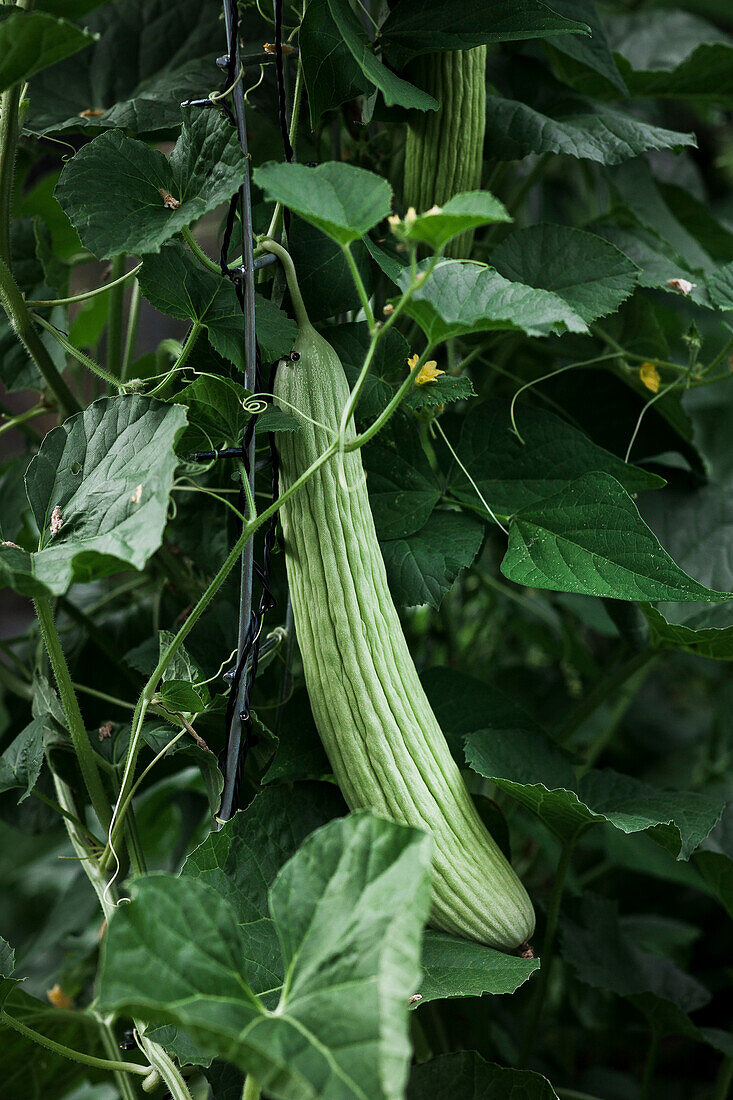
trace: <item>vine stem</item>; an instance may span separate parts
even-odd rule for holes
[[[111,818],[109,802],[103,786],[94,751],[88,737],[49,601],[45,596],[34,599],[34,604],[44,642],[59,690],[62,705],[76,755],[93,808],[103,828],[108,829]]]
[[[120,372],[120,379],[123,383],[128,380],[130,368],[135,354],[140,314],[141,299],[140,282],[136,279],[133,285],[130,302],[126,336]]]
[[[9,1027],[31,1041],[65,1058],[94,1068],[117,1073],[129,1073],[147,1077],[151,1067],[134,1063],[130,1063],[99,1058],[72,1049],[51,1039],[32,1029],[10,1015],[4,1010],[0,1010],[0,1020]]]
[[[660,1033],[658,1027],[652,1027],[650,1041],[647,1054],[644,1065],[639,1095],[639,1100],[649,1100],[651,1087],[656,1067],[659,1047]]]
[[[259,1100],[261,1093],[260,1087],[257,1081],[249,1074],[248,1074],[245,1080],[242,1095],[242,1100]]]
[[[6,263],[0,255],[0,300],[15,333],[38,368],[48,388],[54,396],[63,414],[70,415],[81,411],[81,406],[61,376],[52,360],[48,351],[34,328],[28,307]]]
[[[106,364],[109,375],[118,379],[121,372],[122,358],[123,325],[124,303],[124,288],[119,279],[125,273],[126,253],[113,257],[111,276],[114,284],[111,288],[108,303],[107,342],[106,351]]]
[[[117,280],[70,297],[47,300],[38,300],[26,299],[26,305],[31,308],[39,308],[60,306],[78,303],[109,292],[117,285],[126,282],[138,274],[144,264],[140,262]]]
[[[524,1068],[529,1059],[544,1005],[553,959],[553,950],[561,903],[575,841],[571,839],[564,842],[556,869],[547,914],[546,924],[541,953],[541,967],[538,980],[525,1022],[523,1036],[518,1063],[519,1068]]]
[[[585,720],[615,691],[640,670],[659,657],[651,648],[633,655],[626,661],[612,667],[609,673],[599,681],[572,712],[567,720],[553,730],[553,735],[562,743],[582,725]]]
[[[111,1061],[117,1060],[118,1050],[110,1021],[98,1016],[99,1027],[102,1043]],[[114,1070],[117,1085],[122,1100],[137,1100],[137,1092],[128,1074]]]
[[[53,780],[58,800],[65,813],[64,821],[71,844],[97,896],[106,921],[109,922],[116,908],[116,897],[114,884],[106,882],[99,862],[90,852],[73,819],[78,817],[72,794],[67,784],[53,772]],[[143,1035],[144,1024],[135,1018],[134,1022],[140,1036],[141,1045],[152,1066],[156,1069],[166,1085],[174,1100],[192,1100],[191,1095],[176,1065],[163,1049]]]
[[[45,405],[41,403],[10,419],[0,425],[0,436],[8,431],[19,427],[26,422],[49,411]]]
[[[75,346],[62,331],[40,315],[34,312],[32,316],[35,321],[55,338],[64,350],[81,364],[102,380],[106,382],[110,388],[122,391],[124,386],[117,376],[110,373],[93,359]]]
[[[19,132],[19,112],[21,96],[21,83],[16,83],[2,93],[0,100],[0,258],[10,265],[10,237],[9,232],[14,178],[15,158]]]

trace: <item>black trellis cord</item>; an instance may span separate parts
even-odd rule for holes
[[[235,673],[231,682],[225,720],[226,732],[231,728],[240,688],[242,677],[247,676],[240,715],[242,726],[242,737],[237,766],[237,772],[233,795],[232,810],[238,809],[242,778],[248,752],[256,742],[250,708],[251,695],[257,673],[264,615],[276,605],[270,586],[271,556],[276,534],[277,517],[275,513],[265,529],[262,564],[254,563],[253,568],[261,587],[260,599],[256,610],[252,609],[247,631]],[[279,465],[274,433],[269,431],[268,436],[272,475],[272,499],[276,501],[278,493]],[[255,420],[254,416],[248,424],[242,444],[241,453],[247,476],[249,473],[247,455]],[[271,365],[268,381],[268,391],[273,393],[275,376],[279,359]],[[261,386],[259,353],[258,349],[257,376],[259,390]],[[249,672],[246,667],[251,658]]]

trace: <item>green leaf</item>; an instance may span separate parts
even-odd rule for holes
[[[524,103],[495,96],[487,96],[486,140],[493,156],[501,160],[517,160],[533,154],[556,153],[609,165],[618,164],[649,151],[664,149],[679,150],[687,146],[696,146],[695,134],[675,132],[651,125],[622,112],[608,109],[595,110],[583,100],[553,117]]]
[[[682,650],[697,656],[718,660],[733,660],[733,616],[731,606],[726,603],[704,609],[688,617],[682,622],[669,621],[657,608],[645,605],[643,610],[650,627],[650,643],[654,648]]]
[[[183,129],[169,160],[159,151],[116,130],[102,134],[86,145],[64,166],[55,195],[77,230],[84,245],[99,258],[108,258],[126,251],[140,255],[156,251],[176,233],[231,197],[246,177],[247,163],[240,149],[235,129],[218,112],[198,110],[190,119],[184,115]],[[171,209],[165,205],[169,194],[180,205]]]
[[[661,97],[682,98],[727,108],[733,107],[733,39],[711,24],[687,12],[671,10],[617,16],[609,20],[608,26],[611,44],[616,54],[617,63],[631,94],[636,97]]]
[[[629,228],[605,225],[596,226],[598,234],[621,250],[638,268],[637,282],[639,286],[660,290],[679,299],[680,295],[670,284],[671,280],[682,278],[693,285],[688,299],[696,304],[710,308],[710,300],[704,282],[704,277],[677,256],[672,248],[652,232],[637,227]]]
[[[326,112],[367,92],[371,86],[342,37],[330,13],[328,0],[310,0],[301,24],[299,34],[300,53],[309,104],[311,128],[315,129],[321,117]]]
[[[19,805],[29,796],[37,781],[43,765],[44,755],[44,733],[46,725],[46,717],[37,717],[16,737],[0,756],[0,792],[19,787],[22,792],[18,801]]]
[[[108,1080],[108,1075],[41,1048],[35,1043],[14,1031],[0,1020],[0,1038],[3,1048],[3,1093],[11,1100],[20,1100],[53,1095],[70,1097],[75,1086],[90,1080]],[[54,1041],[97,1057],[109,1057],[101,1044],[99,1023],[92,1015],[82,1011],[64,1010],[50,1005],[16,987],[10,990],[3,1007],[10,1016]]]
[[[408,606],[427,604],[437,608],[452,586],[461,570],[471,565],[481,546],[484,535],[484,526],[478,519],[464,513],[439,511],[432,513],[423,527],[410,535],[381,542],[381,547],[391,591],[396,603]]]
[[[415,1004],[416,1008],[433,1000],[459,997],[506,994],[513,994],[541,966],[538,959],[513,956],[485,946],[442,933],[428,931],[424,936],[422,957],[423,979],[419,989],[421,1000]]]
[[[0,573],[21,592],[63,594],[72,582],[98,579],[126,567],[141,569],[161,543],[177,459],[174,450],[175,439],[187,421],[183,408],[138,395],[101,399],[48,434],[27,468],[26,491],[40,534],[39,550],[31,555],[9,546],[0,546]]]
[[[627,463],[595,444],[585,435],[551,412],[518,403],[514,412],[522,443],[512,430],[508,402],[494,397],[474,407],[464,419],[456,452],[489,505],[500,514],[509,516],[566,488],[568,483],[592,471],[602,471],[614,477],[630,494],[661,487],[665,482],[655,475]],[[480,503],[475,490],[455,463],[450,470],[448,481],[451,493],[474,507]]]
[[[428,1097],[443,1098],[451,1097],[455,1100],[557,1100],[556,1094],[548,1080],[539,1074],[530,1071],[510,1069],[487,1062],[475,1051],[462,1051],[441,1056],[413,1067],[407,1093],[407,1100],[424,1100]]]
[[[4,979],[12,977],[15,967],[15,951],[7,941],[0,937],[0,978]]]
[[[236,445],[241,442],[244,430],[252,415],[244,406],[251,395],[239,385],[230,379],[203,374],[175,395],[175,403],[187,407],[189,426],[181,440],[179,448],[180,453],[195,450],[204,450]],[[267,406],[264,411],[256,414],[264,431],[300,431],[300,423],[297,418],[271,406]]]
[[[263,783],[309,779],[323,779],[331,776],[331,767],[324,750],[313,718],[307,693],[304,688],[296,688],[287,707],[283,708],[279,729],[279,742],[269,767],[263,777]],[[328,787],[329,793],[335,793],[335,787]]]
[[[179,318],[200,323],[206,327],[210,342],[217,352],[232,362],[241,370],[245,369],[243,316],[234,287],[230,280],[204,269],[180,242],[174,241],[162,247],[158,253],[145,256],[143,268],[139,276],[141,291],[156,309]],[[297,325],[268,299],[255,294],[255,319],[257,339],[264,361],[273,361],[290,350],[297,331]]]
[[[345,44],[369,82],[379,88],[386,104],[421,110],[436,110],[440,104],[430,95],[398,76],[377,57],[363,25],[347,0],[328,0],[329,9],[334,22]]]
[[[584,475],[551,497],[524,508],[511,521],[508,549],[501,567],[506,578],[524,586],[639,601],[672,600],[710,602],[729,598],[727,593],[711,590],[694,580],[678,567],[641,518],[631,498],[615,478],[602,471]]]
[[[281,868],[295,853],[308,836],[335,817],[344,814],[344,804],[337,788],[330,784],[302,782],[292,787],[269,787],[262,791],[244,811],[238,813],[217,832],[212,832],[188,857],[181,872],[183,876],[204,882],[230,903],[240,924],[247,925],[270,918],[268,907],[268,893]]]
[[[565,35],[545,40],[545,47],[549,54],[554,75],[582,94],[594,94],[608,98],[617,98],[619,93],[624,97],[628,96],[628,91],[611,52],[605,32],[604,25],[592,0],[552,0],[555,11],[569,18],[580,18],[590,26],[591,36]]]
[[[570,758],[540,730],[492,728],[470,733],[465,740],[466,763],[474,770],[494,783],[539,817],[550,830],[565,841],[577,838],[595,823],[607,822],[626,834],[653,829],[653,838],[682,860],[686,860],[710,833],[722,811],[721,801],[695,792],[666,791],[608,769],[590,769],[576,781]],[[501,711],[497,720],[503,726]]]
[[[372,420],[383,410],[394,393],[394,386],[386,380],[386,376],[403,375],[407,372],[410,348],[403,336],[393,326],[378,343],[356,412],[357,419]],[[349,384],[353,386],[361,370],[370,342],[368,326],[364,321],[331,326],[328,330],[328,339],[340,359]]]
[[[520,330],[531,336],[540,336],[567,331],[586,332],[586,325],[582,318],[556,294],[507,280],[491,267],[468,261],[440,260],[432,272],[414,292],[403,310],[419,324],[432,346],[452,337],[471,333],[504,330]],[[410,284],[410,273],[406,271],[399,276],[399,284],[404,292]],[[426,260],[420,267],[426,272]]]
[[[401,227],[401,233],[407,239],[422,242],[437,250],[465,231],[489,224],[500,222],[508,222],[512,220],[502,203],[487,191],[461,192],[450,198],[443,206],[434,208],[434,212],[421,212],[413,219],[405,219]]]
[[[403,421],[393,421],[363,451],[364,464],[368,477],[369,496],[378,536],[383,540],[401,538],[412,534],[423,527],[441,496],[441,488],[425,454],[416,428]]]
[[[365,812],[329,823],[311,836],[280,872],[268,895],[270,912],[278,932],[288,980],[276,1012],[266,1009],[247,985],[248,928],[240,926],[232,904],[204,882],[159,874],[136,879],[131,902],[117,911],[106,935],[98,999],[106,1011],[124,1011],[183,1027],[196,1042],[252,1073],[266,1092],[276,1098],[335,1096],[397,1100],[404,1088],[411,1053],[407,1032],[407,1001],[419,983],[419,947],[421,927],[428,914],[430,893],[430,853],[428,837]]]
[[[279,201],[341,245],[345,245],[358,239],[391,212],[391,189],[387,181],[366,170],[341,162],[326,162],[314,168],[295,163],[268,163],[254,170],[254,180],[271,198]]]
[[[288,236],[288,247],[298,275],[298,281],[309,318],[314,322],[361,307],[361,302],[342,250],[332,239],[307,222],[292,216]],[[373,293],[372,266],[368,252],[361,241],[356,241],[352,249],[353,256],[368,294]]]
[[[485,43],[526,40],[561,34],[589,34],[587,24],[566,19],[548,6],[535,0],[468,0],[458,8],[446,5],[440,0],[402,0],[391,11],[381,29],[381,37],[396,64],[403,65],[415,55],[446,50],[467,50]]]
[[[648,499],[644,503],[645,518],[682,567],[695,573],[707,585],[728,589],[733,587],[733,572],[730,555],[730,538],[733,525],[733,490],[709,483],[691,492],[668,493],[664,510]],[[701,608],[677,602],[663,604],[658,608],[643,608],[650,624],[652,643],[661,648],[677,648],[712,659],[729,660],[733,657],[733,605],[727,602],[714,607]]]
[[[178,128],[181,123],[181,101],[198,92],[205,95],[216,81],[211,65],[221,44],[220,12],[212,5],[193,0],[180,0],[173,9],[163,0],[118,0],[103,4],[83,19],[85,28],[98,39],[81,53],[40,74],[32,80],[29,125],[37,133],[120,128],[137,133],[151,133]],[[69,11],[55,9],[53,14],[63,14],[75,19],[80,15],[69,5]]]
[[[711,998],[706,988],[667,959],[637,947],[625,934],[617,916],[617,904],[587,892],[580,903],[580,918],[577,922],[566,917],[561,924],[561,950],[564,960],[572,966],[580,980],[595,987],[626,996],[651,993],[674,1004],[685,1012],[696,1010]]]
[[[638,270],[637,265],[614,246],[596,235],[577,229],[556,224],[542,224],[514,232],[492,252],[491,261],[500,274],[511,280],[554,292],[566,301],[588,324],[616,310],[621,303],[634,292]]]
[[[445,373],[429,382],[412,386],[404,400],[404,406],[414,410],[432,407],[440,407],[448,403],[463,401],[476,396],[471,379],[467,376],[455,376]]]
[[[21,80],[25,80],[42,70],[77,52],[94,41],[93,35],[65,19],[58,19],[39,11],[31,11],[15,8],[0,24],[0,92]]]
[[[612,168],[608,175],[615,191],[638,224],[655,235],[672,249],[675,257],[691,269],[708,269],[713,266],[711,259],[692,234],[676,217],[668,206],[647,162],[642,159]]]
[[[717,308],[726,311],[733,310],[733,261],[719,268],[707,277],[707,284],[711,299]]]

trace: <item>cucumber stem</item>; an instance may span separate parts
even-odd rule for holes
[[[575,841],[574,838],[564,842],[555,873],[547,914],[546,924],[540,957],[541,965],[539,976],[526,1019],[518,1063],[520,1070],[525,1068],[530,1056],[544,1005],[553,959],[553,949],[561,903]]]
[[[285,248],[270,238],[265,238],[259,243],[263,249],[276,255],[282,263],[296,318],[300,327],[310,326],[310,322],[300,290],[294,265],[291,256]]]

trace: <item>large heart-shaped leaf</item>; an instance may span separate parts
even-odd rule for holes
[[[326,162],[315,167],[294,163],[268,163],[254,171],[254,181],[272,198],[280,202],[342,245],[355,241],[390,213],[392,192],[387,181],[369,171],[341,162]]]
[[[286,978],[277,1008],[271,1011],[253,991],[248,981],[250,946],[261,933],[261,922],[242,926],[231,902],[211,886],[186,876],[152,875],[135,881],[131,903],[117,910],[106,937],[98,996],[105,1011],[124,1011],[184,1028],[195,1042],[252,1073],[270,1096],[291,1100],[332,1096],[397,1100],[403,1093],[411,1053],[407,1030],[408,1001],[418,985],[420,936],[430,905],[430,841],[422,834],[363,812],[325,825],[309,838],[278,875],[269,893],[270,915],[277,931]]]
[[[586,332],[586,322],[560,297],[554,293],[507,280],[494,269],[478,263],[443,259],[413,293],[404,310],[418,323],[432,345],[460,335],[501,330],[520,330],[531,336],[545,336],[551,333]],[[405,291],[410,283],[410,274],[406,269],[398,277],[399,284]],[[423,262],[422,272],[427,274],[427,262]]]
[[[189,118],[184,117],[183,129],[169,160],[159,151],[116,130],[102,134],[80,150],[65,166],[56,189],[56,196],[77,230],[84,245],[99,258],[107,258],[123,252],[137,253],[155,252],[176,233],[231,197],[245,178],[247,167],[235,130],[224,117],[213,111],[200,111]]]
[[[640,516],[632,500],[616,479],[607,473],[598,472],[585,474],[554,495],[523,509],[514,516],[510,527],[508,548],[501,569],[509,579],[526,586],[638,601],[672,600],[713,602],[729,598],[729,594],[708,589],[685,573],[662,547]]]
[[[93,580],[124,568],[142,568],[161,543],[177,459],[174,448],[176,439],[186,422],[185,409],[139,395],[101,399],[48,434],[27,469],[26,491],[40,535],[37,552],[30,553],[8,544],[0,545],[0,576],[25,594],[63,594],[72,582]]]
[[[588,324],[614,311],[635,289],[638,266],[614,246],[596,235],[572,227],[553,224],[542,224],[518,231],[504,240],[491,255],[492,262],[500,273],[511,280],[552,291],[564,299]]]
[[[7,17],[0,21],[0,92],[20,80],[26,80],[38,72],[77,52],[94,41],[93,36],[73,23],[63,19],[58,19],[42,12],[35,12],[13,7]]]

